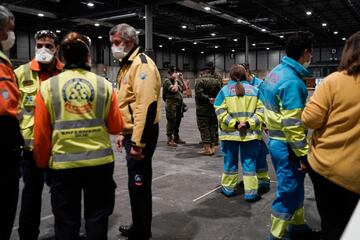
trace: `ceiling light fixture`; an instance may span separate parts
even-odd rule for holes
[[[232,40],[235,42],[237,42],[239,40],[236,38]]]
[[[213,47],[217,49],[218,47],[220,47],[216,45],[216,46]]]
[[[270,50],[269,46],[268,48],[267,46],[266,50]]]
[[[310,16],[311,14],[312,16],[312,12],[310,11],[306,11],[306,15]]]
[[[98,36],[98,39],[102,39],[103,37],[102,36]]]
[[[203,10],[210,11],[211,9],[211,8],[207,6],[203,8],[205,9]]]
[[[284,35],[281,35],[278,37],[283,38],[284,38]]]
[[[146,19],[146,16],[143,16],[143,19]]]
[[[96,5],[92,2],[88,2],[86,5],[89,7],[94,7]]]
[[[185,51],[185,48],[180,49],[183,51]]]
[[[101,25],[99,23],[95,23],[94,25],[95,27],[99,27]]]
[[[253,42],[252,46],[256,46],[255,42],[254,44]]]
[[[338,34],[338,31],[336,31],[332,32],[336,35]]]
[[[170,40],[174,39],[172,37],[168,37],[169,41]]]
[[[162,48],[164,46],[160,44],[159,47]]]
[[[186,29],[188,27],[185,25],[180,26],[184,29]]]
[[[268,31],[264,28],[260,30],[263,32],[265,32]]]
[[[230,50],[233,52],[235,52],[235,49]]]
[[[347,39],[345,37],[341,39],[344,41]]]
[[[197,45],[197,42],[193,42],[194,45]]]
[[[56,30],[56,33],[61,33],[61,30]]]
[[[212,33],[209,35],[213,36],[216,36],[216,33]]]
[[[36,14],[40,17],[44,17],[45,15],[42,13],[41,13]]]
[[[140,34],[140,31],[136,31],[136,34]]]
[[[204,51],[199,52],[202,54],[204,54]]]
[[[327,26],[327,23],[322,23],[322,26],[325,27]]]

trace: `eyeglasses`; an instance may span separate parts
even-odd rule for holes
[[[58,38],[56,34],[53,31],[49,30],[40,30],[36,32],[34,36],[35,39],[39,39],[45,37],[49,37],[54,39],[55,43],[59,42],[58,41]]]

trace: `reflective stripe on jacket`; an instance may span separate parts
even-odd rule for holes
[[[109,112],[112,93],[112,86],[107,80],[88,71],[79,68],[66,71],[42,83],[40,89],[41,96],[50,115],[52,127],[52,135],[51,139],[52,145],[49,166],[52,169],[65,169],[101,165],[115,161],[107,127],[105,122]]]
[[[34,112],[36,95],[40,87],[41,82],[45,80],[49,77],[56,75],[62,71],[63,65],[60,60],[56,59],[54,69],[51,70],[41,71],[39,64],[34,58],[32,61],[17,68],[15,71],[18,81],[20,93],[20,126],[21,132],[24,138],[26,148],[31,149],[33,148],[33,136],[34,116]],[[41,73],[46,73],[46,75],[41,75]]]
[[[266,77],[262,87],[264,99],[265,112],[265,122],[269,131],[269,138],[285,141],[289,144],[297,156],[303,156],[308,154],[308,145],[306,137],[306,130],[301,121],[301,114],[304,108],[308,93],[305,85],[301,78],[310,75],[310,72],[299,63],[293,59],[286,56],[282,58],[281,63],[272,70]]]
[[[37,72],[31,71],[30,66],[30,62],[15,69],[15,74],[17,75],[20,93],[20,126],[21,132],[24,138],[25,146],[26,147],[31,149],[33,145],[33,130],[34,120],[33,115],[35,104],[35,98],[38,90],[40,86],[40,81]]]
[[[252,86],[247,81],[241,81],[245,89],[245,95],[241,97],[236,96],[236,83],[234,80],[230,80],[227,85],[224,86],[216,97],[214,105],[216,113],[218,118],[220,130],[219,131],[219,140],[244,141],[248,141],[262,138],[261,127],[263,120],[263,105],[259,97],[259,92],[257,88]],[[245,122],[247,121],[251,127],[245,131],[239,131],[235,129],[236,122]]]

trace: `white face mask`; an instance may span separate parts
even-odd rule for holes
[[[124,47],[115,47],[117,46],[111,48],[113,56],[114,56],[114,58],[119,60],[120,61],[125,57],[127,56],[128,52],[126,52]]]
[[[13,31],[9,31],[8,33],[7,31],[8,38],[5,40],[1,41],[2,49],[5,51],[10,49],[14,45],[16,37],[15,38],[15,33]]]
[[[54,53],[49,49],[45,47],[41,47],[43,48],[35,48],[35,60],[41,63],[46,64],[50,63],[53,59],[54,57]]]

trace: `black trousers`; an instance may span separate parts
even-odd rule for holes
[[[19,178],[14,178],[7,181],[3,180],[0,180],[1,197],[0,198],[0,214],[1,212],[0,221],[0,240],[6,240],[10,239],[10,237],[16,213],[18,199],[19,185]]]
[[[21,166],[24,185],[22,192],[21,207],[19,218],[19,227],[18,232],[21,240],[37,240],[39,235],[39,230],[41,214],[42,197],[42,193],[44,185],[44,170],[38,168],[36,164],[33,156],[33,152],[28,150],[24,150],[23,158],[21,162]]]
[[[1,191],[0,200],[0,240],[6,240],[10,239],[16,213],[19,191],[20,166],[21,152],[20,147],[5,146],[5,142],[0,144],[1,149],[0,150],[1,154],[0,159],[1,164],[0,173],[0,193]]]
[[[130,157],[129,153],[131,148],[131,135],[125,135],[125,145],[128,170],[128,187],[130,198],[133,226],[133,231],[130,233],[129,240],[147,240],[151,238],[152,205],[152,192],[151,188],[152,184],[152,158],[156,147],[159,131],[159,127],[157,123],[147,134],[151,136],[144,149],[143,150],[144,159],[140,160],[136,160]]]
[[[308,165],[308,172],[312,181],[314,187],[315,195],[316,202],[319,213],[321,219],[322,235],[323,240],[339,240],[359,200],[360,195],[353,192],[349,191],[330,181],[325,178],[317,173]]]
[[[108,217],[112,214],[115,200],[115,191],[116,185],[113,179],[114,163],[91,167],[62,170],[50,170],[48,175],[51,185],[51,200],[52,208],[55,219],[55,240],[78,240],[81,223],[81,204],[82,192],[84,197],[84,210],[86,237],[87,240],[106,240],[108,228]]]

